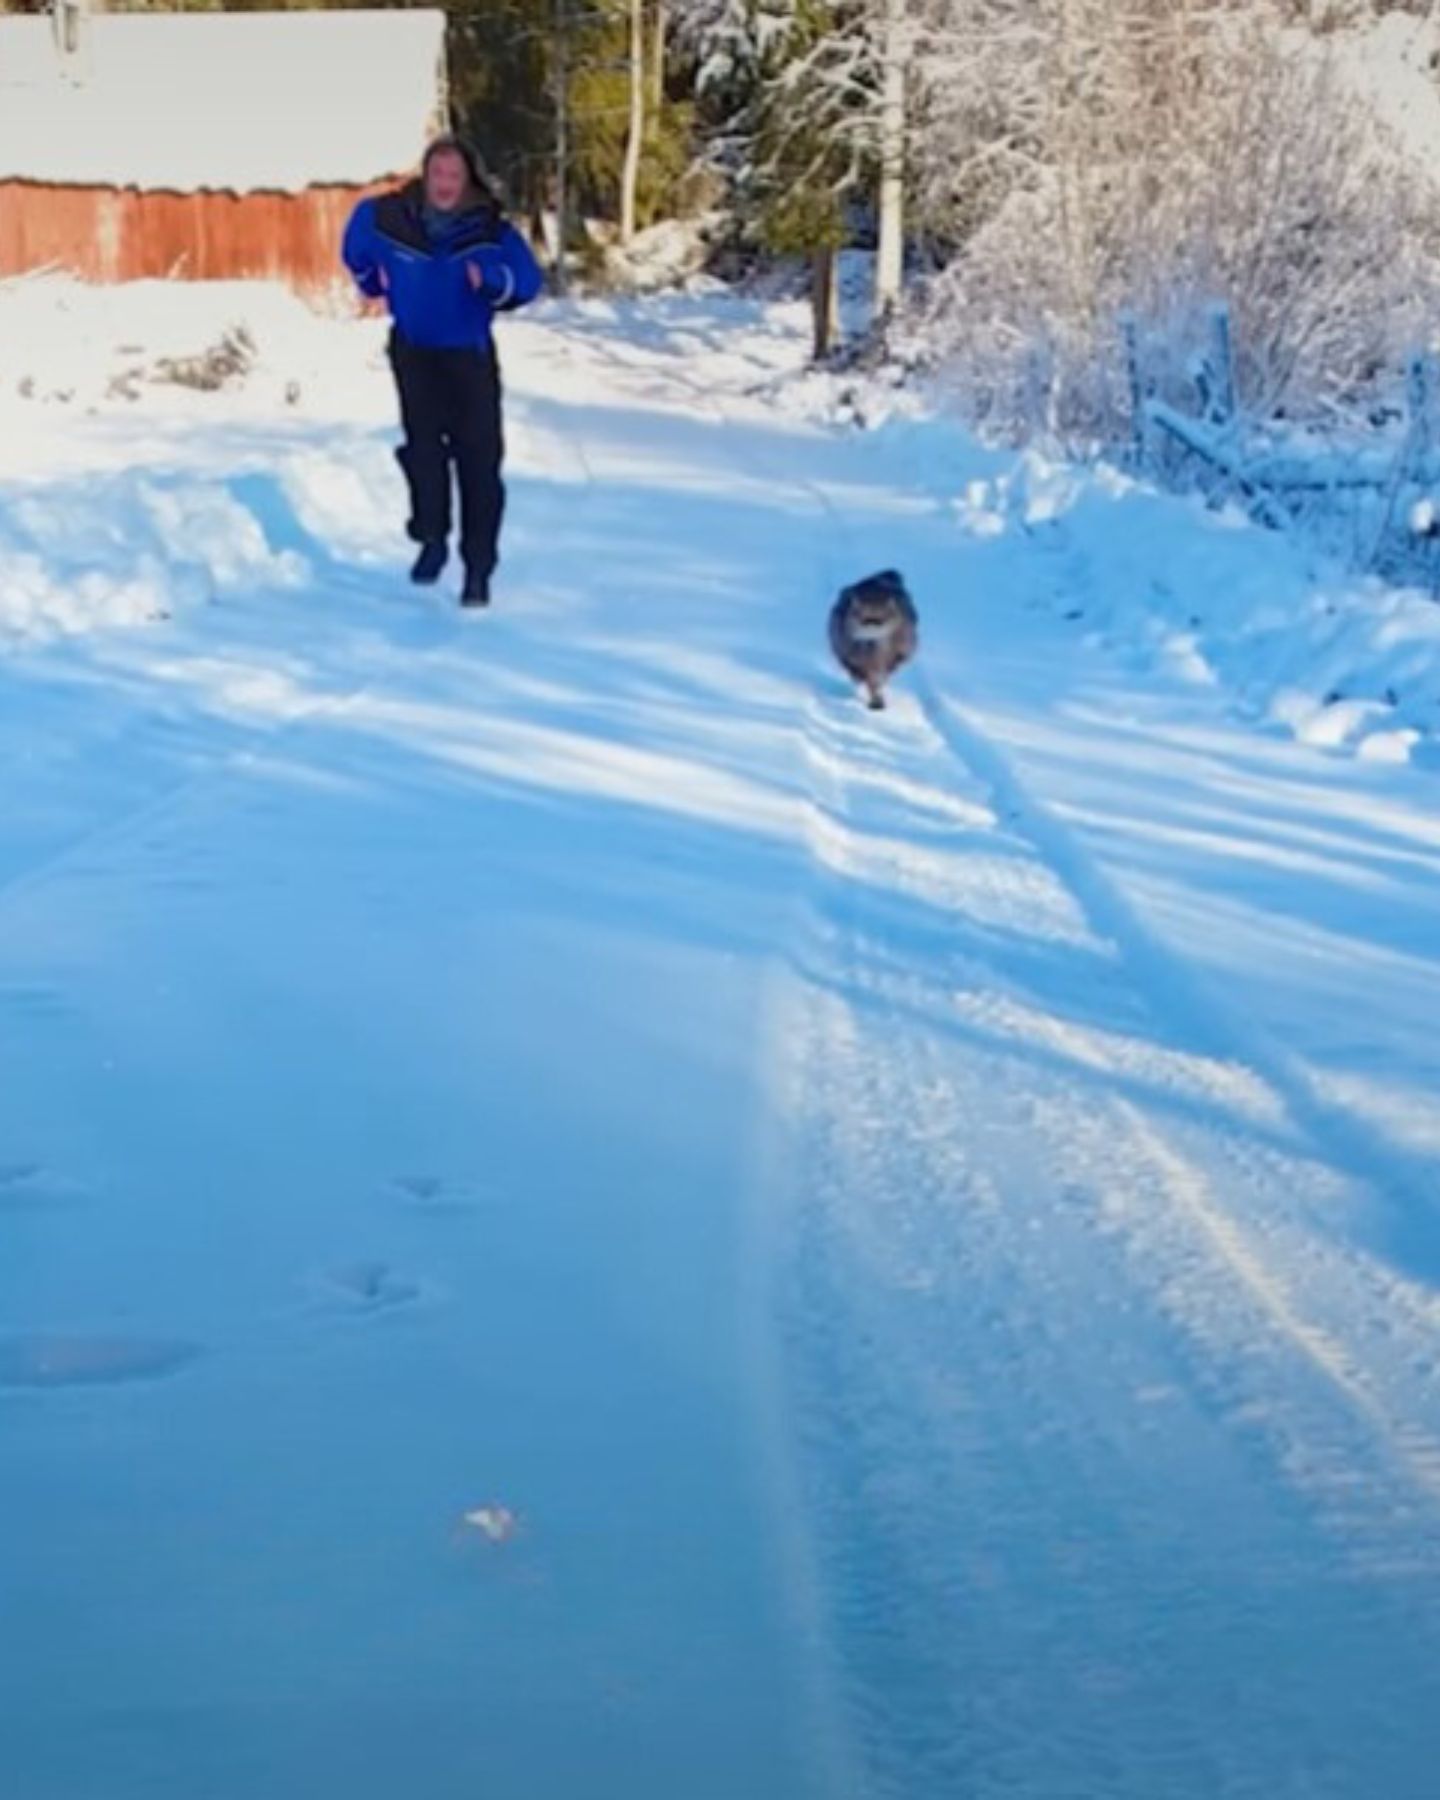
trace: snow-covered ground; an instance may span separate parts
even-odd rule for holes
[[[797,311],[696,299],[543,311],[507,332],[512,510],[496,610],[476,619],[406,589],[379,326],[314,320],[265,291],[156,289],[95,296],[34,282],[0,292],[0,1736],[14,1800],[391,1800],[950,1796],[972,1800],[1430,1800],[1440,1742],[1440,852],[1433,759],[1440,649],[1428,600],[1341,582],[1290,543],[1108,478],[986,452],[906,405],[869,433],[815,424]],[[922,606],[923,658],[883,716],[865,714],[823,659],[823,611],[842,580],[897,563]],[[211,393],[156,376],[244,326],[248,366]]]

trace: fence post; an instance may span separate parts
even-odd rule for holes
[[[1048,358],[1038,342],[1032,342],[1025,357],[1023,405],[1033,432],[1040,437],[1048,436],[1055,431],[1055,399],[1053,378],[1054,358]]]
[[[1209,340],[1208,364],[1210,380],[1208,414],[1211,422],[1224,426],[1234,422],[1237,408],[1230,309],[1222,302],[1210,308],[1208,314]]]
[[[1407,373],[1408,446],[1410,454],[1417,463],[1429,455],[1432,448],[1433,430],[1434,358],[1421,352],[1411,359]]]
[[[1371,571],[1380,569],[1386,556],[1386,548],[1396,525],[1396,516],[1406,487],[1421,482],[1431,446],[1432,430],[1431,402],[1434,383],[1432,357],[1419,352],[1410,359],[1406,373],[1406,426],[1394,457],[1389,478],[1383,490],[1383,505],[1370,552],[1364,566]]]
[[[1125,312],[1120,320],[1126,364],[1131,426],[1131,443],[1130,456],[1133,467],[1138,471],[1144,467],[1146,460],[1147,432],[1145,411],[1146,397],[1142,372],[1139,327],[1134,313]]]

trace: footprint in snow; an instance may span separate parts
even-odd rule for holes
[[[407,1175],[394,1178],[390,1184],[390,1194],[409,1210],[438,1216],[472,1212],[481,1207],[489,1196],[479,1184],[452,1180],[436,1175]]]
[[[160,1379],[180,1372],[199,1357],[201,1347],[187,1340],[116,1335],[94,1335],[63,1333],[26,1333],[0,1336],[0,1388],[54,1389],[83,1386],[104,1386]]]
[[[429,1297],[425,1283],[401,1273],[383,1261],[367,1260],[338,1265],[324,1272],[314,1283],[317,1296],[324,1303],[351,1313],[366,1315],[383,1313],[412,1306]]]
[[[0,985],[0,1009],[12,1012],[23,1018],[37,1020],[64,1018],[73,1010],[72,1004],[60,990],[35,985]]]
[[[17,1161],[0,1164],[0,1213],[42,1210],[79,1200],[85,1191],[78,1184],[56,1175],[38,1163]]]

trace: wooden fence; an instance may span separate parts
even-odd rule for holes
[[[1396,430],[1343,448],[1276,448],[1275,437],[1247,420],[1238,402],[1230,311],[1218,305],[1207,314],[1205,346],[1189,372],[1190,411],[1163,398],[1140,326],[1132,317],[1122,322],[1133,434],[1124,457],[1133,469],[1178,485],[1197,486],[1215,503],[1235,502],[1266,527],[1285,530],[1310,521],[1336,549],[1343,543],[1358,566],[1395,578],[1422,581],[1440,595],[1440,463],[1436,411],[1440,398],[1440,361],[1432,354],[1415,355],[1407,370],[1404,414]]]

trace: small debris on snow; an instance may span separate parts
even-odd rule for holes
[[[395,1178],[390,1185],[391,1192],[407,1207],[417,1212],[436,1215],[468,1213],[480,1206],[487,1197],[486,1189],[476,1183],[455,1180],[437,1175],[408,1175]]]
[[[461,1527],[468,1532],[477,1533],[492,1545],[501,1545],[512,1541],[519,1529],[519,1518],[513,1510],[503,1504],[491,1503],[468,1510],[462,1514]]]
[[[163,357],[156,363],[152,378],[207,392],[214,392],[243,378],[253,368],[256,358],[255,341],[244,325],[229,329],[216,343],[197,355],[188,357]]]

